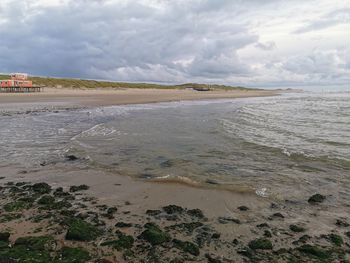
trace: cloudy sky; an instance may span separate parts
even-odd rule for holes
[[[186,82],[219,83],[250,86],[345,85],[350,84],[350,0],[175,0],[0,0],[0,73],[27,72],[33,75],[131,81],[178,83]]]

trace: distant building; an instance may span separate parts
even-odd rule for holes
[[[10,75],[11,79],[5,80],[0,80],[0,92],[37,92],[41,90],[40,87],[33,86],[33,85],[32,81],[28,80],[28,74],[24,73],[15,73]]]

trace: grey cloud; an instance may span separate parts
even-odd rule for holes
[[[294,33],[298,34],[307,33],[307,32],[320,30],[334,26],[341,24],[346,24],[350,23],[350,9],[342,9],[340,10],[336,10],[329,13],[323,16],[319,19],[315,21],[311,21],[309,22],[304,26],[294,31]]]
[[[255,44],[255,48],[256,47],[263,50],[267,51],[272,50],[276,48],[276,46],[275,42],[271,41],[264,43],[259,42]]]

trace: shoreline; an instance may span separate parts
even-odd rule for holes
[[[40,107],[40,104],[47,106],[64,107],[93,107],[118,105],[137,104],[194,100],[227,99],[254,97],[274,96],[280,94],[282,91],[258,90],[244,90],[222,91],[201,91],[187,90],[171,89],[167,90],[157,89],[92,89],[94,90],[46,88],[40,93],[4,93],[0,94],[0,110],[4,110],[7,107],[35,104],[35,106]]]

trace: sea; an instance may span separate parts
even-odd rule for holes
[[[340,202],[346,204],[350,197],[350,91],[319,91],[291,92],[269,97],[211,100],[203,101],[186,101],[76,109],[50,110],[4,111],[0,113],[0,167],[13,166],[23,169],[64,165],[73,169],[93,169],[120,175],[131,176],[138,180],[143,180],[184,183],[198,187],[209,187],[233,191],[249,191],[261,197],[294,200],[319,192],[330,196]],[[68,156],[76,156],[78,160],[69,160]]]

